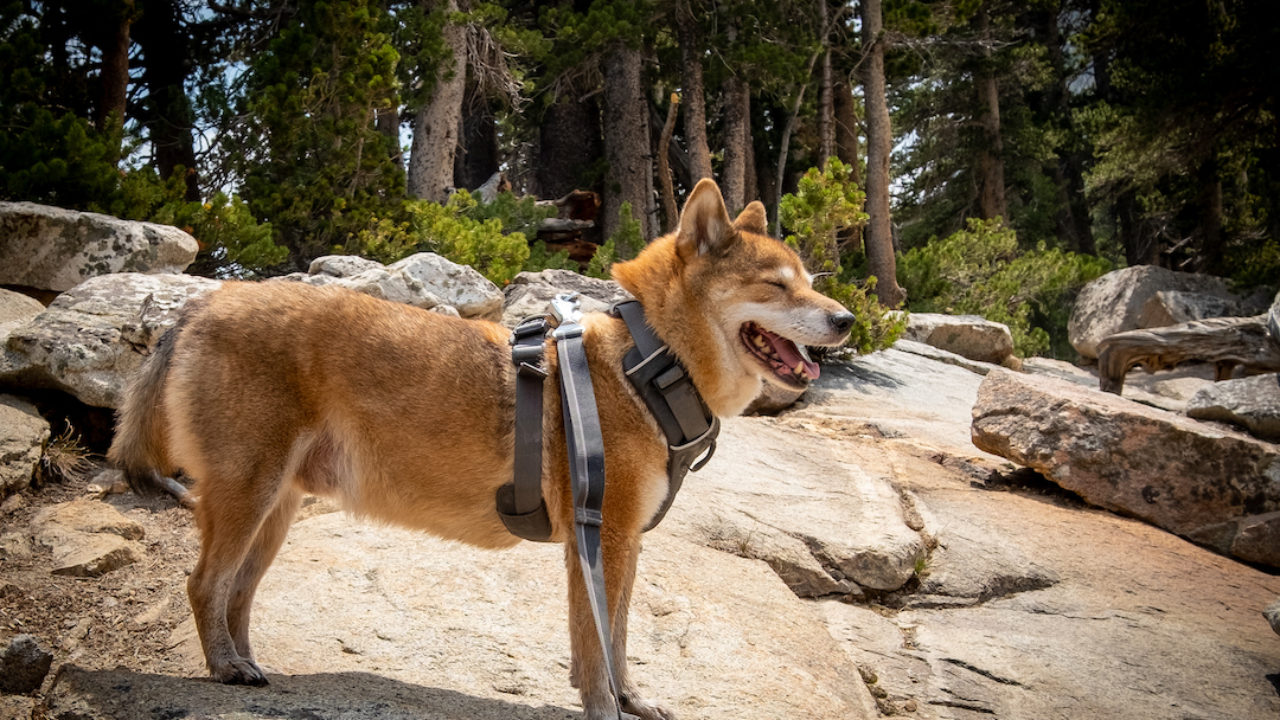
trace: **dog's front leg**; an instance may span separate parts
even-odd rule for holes
[[[566,565],[568,573],[570,630],[572,650],[572,679],[580,692],[587,720],[616,720],[614,701],[609,689],[608,671],[600,646],[584,581],[582,576],[575,541],[566,542]],[[640,546],[639,537],[624,537],[604,531],[602,540],[606,589],[610,607],[610,623],[613,640],[612,649],[619,676],[622,709],[645,720],[674,720],[674,713],[660,706],[648,703],[640,697],[629,677],[626,660],[626,642],[628,610]]]

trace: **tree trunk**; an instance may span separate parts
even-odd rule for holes
[[[109,23],[99,47],[102,54],[101,89],[100,99],[95,114],[95,123],[99,131],[106,131],[111,123],[122,124],[125,117],[129,70],[130,29],[134,13],[134,0],[123,0],[111,15],[103,18],[103,23]]]
[[[859,133],[856,103],[852,92],[852,88],[845,78],[841,78],[833,86],[833,111],[835,123],[836,155],[842,162],[851,168],[851,179],[861,187],[862,182]]]
[[[148,95],[143,119],[154,154],[156,168],[162,178],[170,178],[178,167],[184,168],[185,200],[198,201],[200,197],[193,137],[194,114],[185,90],[185,84],[191,65],[187,28],[182,28],[175,0],[147,0],[141,4],[141,12],[132,29],[132,34],[142,50],[143,81]]]
[[[991,36],[988,1],[982,4],[976,17],[977,27],[982,48],[982,60],[975,75],[975,82],[978,98],[980,118],[984,140],[978,154],[979,214],[983,219],[1008,218],[1005,190],[1003,154],[997,77],[992,63]]]
[[[1057,234],[1066,240],[1066,246],[1077,252],[1093,255],[1097,253],[1088,206],[1084,193],[1083,171],[1085,159],[1079,149],[1070,146],[1061,152],[1054,170],[1055,183],[1058,187],[1060,208],[1057,215]],[[1064,55],[1064,40],[1059,29],[1060,7],[1055,5],[1040,15],[1040,30],[1046,38],[1046,46],[1055,81],[1051,84],[1044,113],[1057,117],[1069,136],[1077,137],[1080,132],[1074,127],[1069,100],[1069,76]]]
[[[619,212],[624,202],[630,204],[632,217],[640,222],[643,237],[648,239],[654,236],[649,223],[653,213],[651,208],[653,195],[652,158],[648,120],[649,110],[642,84],[642,51],[619,43],[605,53],[603,72],[604,80],[604,146],[607,165],[605,189],[602,208],[603,234],[606,239],[620,228]]]
[[[1224,247],[1222,235],[1223,225],[1223,188],[1216,156],[1211,154],[1199,171],[1202,184],[1201,203],[1203,208],[1200,232],[1201,242],[1198,271],[1211,274],[1221,274],[1223,270]]]
[[[807,86],[807,81],[796,88],[792,106],[785,121],[779,143],[778,161],[776,169],[776,174],[774,202],[775,208],[780,208],[781,197],[784,191],[785,177],[790,141],[802,103],[805,90]],[[822,51],[820,50],[811,56],[806,67],[805,78],[812,78],[814,65]],[[774,233],[780,235],[780,213],[775,210]]]
[[[761,198],[759,191],[755,155],[750,88],[744,86],[741,96],[743,124],[742,134],[743,138],[744,180],[744,205]]]
[[[1126,264],[1130,266],[1156,263],[1159,257],[1158,246],[1155,238],[1142,218],[1135,191],[1130,189],[1126,191],[1117,198],[1115,205],[1115,211],[1118,221],[1120,239],[1125,251]]]
[[[441,203],[446,201],[452,184],[467,66],[466,45],[467,28],[447,21],[442,30],[443,43],[451,51],[452,62],[446,62],[436,69],[436,84],[433,96],[416,114],[408,173],[408,191],[411,196]],[[443,0],[446,13],[459,12],[458,0]]]
[[[535,166],[536,194],[544,198],[559,198],[576,189],[598,190],[602,188],[586,186],[592,165],[603,155],[599,107],[593,99],[579,99],[571,90],[547,107],[539,127],[538,147]]]
[[[681,53],[681,82],[683,87],[684,121],[684,133],[689,157],[691,181],[695,184],[699,179],[713,175],[706,129],[705,96],[702,61],[703,50],[697,22],[687,0],[682,0],[678,5],[679,42]]]
[[[499,170],[496,121],[492,108],[484,97],[475,97],[474,101],[465,103],[460,122],[460,147],[454,164],[454,185],[459,188],[476,189]],[[472,86],[467,93],[478,95],[479,89]]]
[[[400,115],[398,106],[385,107],[375,110],[376,116],[375,125],[378,131],[382,135],[387,146],[390,158],[403,170],[403,155],[400,143]]]
[[[832,57],[829,47],[828,20],[830,11],[826,0],[818,0],[822,31],[821,44],[823,48],[820,68],[821,72],[819,91],[818,116],[819,136],[819,149],[818,166],[825,170],[828,157],[836,155],[836,147],[834,123]]]
[[[724,141],[723,162],[720,183],[728,211],[734,215],[746,205],[747,156],[749,140],[748,91],[745,81],[735,73],[727,77],[724,87]]]
[[[674,230],[678,222],[678,206],[676,202],[668,155],[668,151],[677,118],[680,99],[679,94],[673,92],[670,96],[670,103],[667,116],[660,136],[656,155],[658,176],[660,183],[664,219],[663,232],[670,232]]]
[[[865,56],[862,62],[862,70],[866,108],[867,151],[866,210],[870,217],[865,230],[865,241],[870,274],[877,278],[876,295],[884,306],[896,309],[905,299],[905,291],[898,285],[891,225],[889,197],[889,163],[891,147],[891,132],[885,85],[881,5],[880,0],[862,0],[860,7],[862,15],[862,40]]]

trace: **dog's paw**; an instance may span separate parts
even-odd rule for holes
[[[264,686],[269,684],[265,674],[259,666],[252,660],[239,657],[219,664],[211,669],[211,674],[215,679],[224,684],[258,686]]]
[[[627,696],[621,705],[621,709],[625,712],[645,720],[677,720],[674,712],[662,706],[648,703],[642,699],[631,696]]]

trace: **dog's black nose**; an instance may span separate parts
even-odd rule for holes
[[[831,314],[828,319],[832,325],[838,332],[843,333],[848,332],[851,328],[855,321],[855,315],[846,311]]]

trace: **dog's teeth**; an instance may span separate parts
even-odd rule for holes
[[[805,345],[799,343],[795,344],[800,355],[804,360],[808,362],[812,362],[812,360]]]

